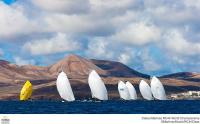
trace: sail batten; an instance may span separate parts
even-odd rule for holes
[[[106,87],[103,81],[95,70],[93,70],[89,75],[88,79],[88,83],[91,91],[92,97],[93,98],[95,98],[101,100],[108,100],[108,95]]]
[[[63,70],[58,76],[56,84],[57,85],[57,89],[61,98],[67,101],[74,101],[75,99],[71,86],[67,76],[65,72],[64,74]]]
[[[139,89],[143,98],[147,100],[152,100],[153,98],[150,86],[143,80],[142,79],[139,85]]]
[[[128,81],[127,80],[126,85],[127,86],[130,96],[131,101],[132,100],[136,100],[137,98],[137,94],[135,89],[133,85]]]
[[[119,94],[121,99],[128,100],[130,100],[130,96],[129,91],[126,85],[123,81],[119,81],[118,84],[118,88]]]
[[[154,97],[159,100],[166,100],[166,98],[167,100],[165,91],[164,87],[161,82],[158,78],[154,76],[153,78],[152,76],[151,83],[151,90]]]

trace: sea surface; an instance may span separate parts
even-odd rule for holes
[[[118,100],[114,101],[111,100],[107,101],[77,101],[73,102],[53,101],[28,101],[24,102],[16,101],[0,101],[0,114],[191,114],[189,113],[196,114],[200,114],[200,100],[184,100],[170,101],[172,100],[166,101],[141,101],[143,100],[135,101],[126,101]]]

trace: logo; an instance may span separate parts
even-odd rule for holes
[[[1,124],[10,124],[10,119],[6,116],[4,116],[1,120]]]

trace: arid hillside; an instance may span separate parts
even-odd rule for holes
[[[109,98],[114,99],[119,99],[119,95],[117,89],[117,84],[119,80],[125,81],[129,81],[134,84],[138,93],[138,96],[140,96],[138,88],[139,81],[143,79],[149,82],[150,76],[136,71],[121,63],[112,61],[102,60],[93,60],[88,59],[75,55],[70,55],[65,58],[52,65],[44,67],[35,66],[31,65],[19,66],[0,59],[0,100],[18,100],[20,91],[23,85],[26,80],[30,80],[33,85],[33,92],[32,99],[43,100],[41,99],[50,100],[61,100],[58,94],[56,87],[56,80],[59,72],[64,71],[68,75],[74,94],[77,99],[87,99],[91,98],[90,90],[88,84],[87,78],[91,70],[96,70],[103,79],[106,85],[109,94]],[[180,73],[168,75],[160,77],[161,80],[165,86],[166,91],[168,95],[175,92],[180,92],[190,90],[200,90],[200,74],[196,73],[191,73]]]

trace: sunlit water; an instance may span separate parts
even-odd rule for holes
[[[65,102],[59,101],[31,101],[27,102],[11,101],[1,101],[0,104],[0,114],[73,114],[88,114],[86,113],[93,114],[161,114],[159,113],[166,114],[189,114],[191,113],[196,114],[200,114],[200,101],[196,100],[192,100],[170,101],[119,101],[121,100],[115,101],[88,101],[84,100],[86,101]]]

